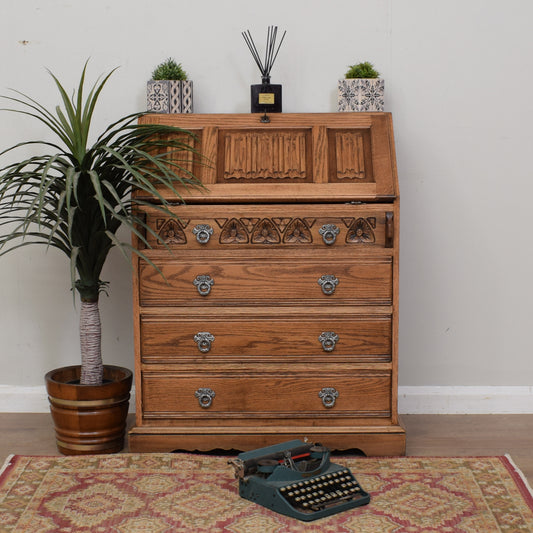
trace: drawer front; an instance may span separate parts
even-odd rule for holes
[[[317,205],[262,206],[181,206],[172,208],[179,220],[164,216],[155,209],[145,208],[147,222],[157,235],[147,234],[147,240],[151,247],[160,248],[167,246],[172,248],[215,249],[262,248],[266,247],[281,248],[348,248],[353,249],[392,248],[394,225],[392,206],[380,205]]]
[[[144,362],[171,362],[180,358],[196,360],[206,358],[217,360],[246,360],[252,357],[268,356],[269,360],[276,358],[298,357],[313,360],[329,360],[338,356],[359,356],[363,360],[390,361],[392,347],[391,316],[358,317],[332,316],[325,318],[309,318],[303,313],[301,318],[282,316],[275,318],[256,317],[208,320],[204,318],[193,319],[187,318],[171,320],[143,318],[141,324],[141,354]]]
[[[143,372],[143,411],[146,416],[155,415],[174,417],[185,417],[193,415],[197,417],[253,415],[297,414],[312,413],[317,416],[353,415],[360,416],[390,416],[391,402],[391,374],[384,371],[362,371],[354,375],[321,373],[315,377],[297,374],[280,375],[276,373],[249,373],[245,376],[235,374],[192,374]]]
[[[392,258],[359,260],[354,262],[309,260],[298,263],[285,259],[276,260],[220,261],[199,257],[195,260],[173,261],[162,260],[156,263],[165,278],[153,267],[143,262],[140,263],[140,302],[142,306],[157,305],[189,305],[219,304],[232,301],[244,304],[256,301],[265,302],[285,303],[311,301],[315,303],[366,303],[386,305],[392,302]]]

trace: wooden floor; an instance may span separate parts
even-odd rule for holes
[[[403,415],[401,419],[407,433],[407,456],[465,456],[500,455],[509,454],[533,487],[533,415]],[[49,414],[12,414],[0,413],[0,467],[9,454],[34,455],[58,455],[54,440],[54,435]],[[130,425],[134,418],[130,416]]]

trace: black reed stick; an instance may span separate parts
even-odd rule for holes
[[[267,40],[265,50],[265,56],[264,63],[262,62],[255,43],[249,30],[242,32],[243,37],[260,71],[263,78],[269,79],[271,70],[279,52],[282,43],[287,32],[285,31],[276,49],[277,34],[278,28],[277,26],[269,26],[267,30]]]

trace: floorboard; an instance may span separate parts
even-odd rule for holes
[[[407,432],[407,456],[459,456],[500,455],[509,454],[533,486],[533,414],[519,415],[404,415],[400,418]],[[0,413],[0,466],[9,454],[36,455],[59,455],[55,443],[51,419],[49,414],[9,413]],[[133,424],[133,416],[129,416],[129,425]]]

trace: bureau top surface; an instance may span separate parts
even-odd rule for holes
[[[262,122],[262,114],[150,114],[142,117],[139,122],[147,124],[163,124],[189,131],[194,134],[194,138],[175,132],[195,148],[196,156],[191,152],[182,152],[171,155],[183,169],[183,173],[193,173],[205,187],[181,189],[180,194],[187,203],[310,202],[382,201],[391,202],[399,196],[391,115],[387,113],[280,113],[268,115],[269,122]],[[175,194],[166,188],[159,191],[167,199],[175,199]]]

